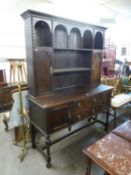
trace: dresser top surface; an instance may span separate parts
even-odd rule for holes
[[[83,88],[85,87],[78,88],[74,88],[66,89],[58,91],[55,92],[50,94],[38,97],[35,97],[29,96],[28,99],[39,106],[43,108],[49,108],[57,106],[62,105],[73,102],[76,102],[87,98],[88,97],[96,95],[107,91],[110,91],[114,88],[111,86],[103,85],[99,85],[92,87],[94,86]]]

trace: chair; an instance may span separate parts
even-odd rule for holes
[[[130,175],[131,173],[131,129],[130,131],[131,125],[131,120],[130,120],[122,124],[114,130],[93,144],[87,147],[82,150],[87,160],[87,166],[86,175],[91,175],[91,165],[94,163],[104,170],[106,175]]]
[[[124,77],[121,77],[121,81],[123,86],[123,90],[127,93],[131,91],[131,77],[129,76],[130,77],[126,76],[122,76]]]
[[[124,105],[131,102],[131,93],[126,93],[129,92],[131,90],[130,77],[125,76],[121,77],[105,78],[101,80],[101,83],[109,85],[114,87],[114,89],[112,93],[111,103],[110,114],[112,117],[113,115],[114,124],[114,128],[116,125],[117,109],[122,107]],[[113,110],[113,114],[112,112]]]
[[[21,109],[20,92],[19,93],[18,89],[12,91],[12,98],[13,102],[11,110],[8,112],[4,113],[4,119],[3,121],[6,127],[5,130],[8,131],[12,129],[14,129],[14,131],[15,139],[14,139],[16,144],[18,143],[19,137],[19,127],[21,126],[22,122],[22,117],[24,117],[23,120],[24,118],[24,123],[25,125],[28,121],[26,120],[28,120],[27,116],[28,110],[28,102],[26,98],[26,97],[28,93],[27,87],[25,88],[23,88],[21,92],[22,106],[23,109],[22,109],[24,113],[24,116],[21,116]]]

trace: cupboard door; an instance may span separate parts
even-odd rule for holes
[[[94,53],[93,51],[92,62],[92,71],[91,75],[92,73],[91,78],[91,83],[94,84],[99,84],[100,82],[101,72],[101,68],[102,56],[102,52],[100,51],[101,52],[96,51]]]
[[[62,106],[55,107],[51,109],[49,115],[48,120],[48,124],[50,132],[56,131],[67,126],[68,126],[70,118],[69,113],[70,109],[69,111],[69,106],[67,105],[60,105]]]
[[[53,49],[47,48],[45,49],[41,49],[35,50],[34,55],[34,64],[35,80],[35,96],[43,95],[43,94],[47,93],[52,90],[52,82],[51,65],[51,61],[52,57],[51,50]]]

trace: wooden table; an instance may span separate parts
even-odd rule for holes
[[[100,166],[106,173],[106,174],[115,175],[130,175],[131,173],[131,142],[129,141],[129,137],[131,141],[131,130],[130,132],[131,124],[131,120],[130,122],[125,124],[121,125],[121,127],[117,128],[111,133],[110,133],[92,145],[87,148],[83,150],[83,152],[86,156],[87,160],[87,168],[86,175],[91,175],[91,165],[93,162]],[[129,127],[130,125],[130,129]]]

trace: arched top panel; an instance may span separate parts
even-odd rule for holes
[[[84,33],[83,38],[83,48],[92,48],[93,43],[93,39],[92,32],[90,30],[86,30]]]
[[[67,48],[67,31],[64,25],[58,25],[55,27],[54,34],[54,47],[59,48]]]
[[[72,28],[70,33],[69,46],[71,48],[81,48],[81,33],[79,29],[75,27],[76,28]]]
[[[103,40],[102,33],[101,32],[97,32],[95,35],[94,46],[95,49],[103,49]]]
[[[35,24],[34,29],[35,27],[36,36],[35,41],[36,39],[36,46],[51,46],[52,45],[51,34],[49,26],[46,22],[42,21],[39,21]]]

